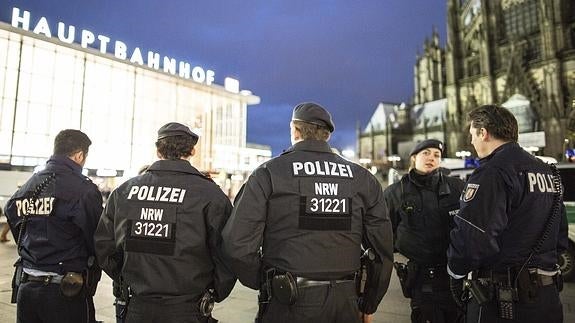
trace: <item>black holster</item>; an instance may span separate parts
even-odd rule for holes
[[[494,287],[491,281],[486,280],[482,279],[473,279],[469,280],[464,280],[464,287],[468,290],[475,300],[480,306],[484,305],[492,300],[494,295],[493,291]]]
[[[85,283],[86,291],[88,296],[94,296],[96,292],[98,282],[100,281],[102,275],[102,271],[100,267],[98,265],[94,264],[92,266],[88,267],[88,268],[84,274]]]
[[[409,260],[407,264],[396,262],[394,262],[394,267],[396,271],[404,297],[408,298],[412,298],[412,290],[417,280],[419,273],[419,269],[417,264]]]
[[[18,259],[14,264],[14,272],[12,280],[12,286],[11,303],[13,304],[17,303],[17,297],[19,289],[19,287],[21,283],[23,275],[23,267],[21,259]]]
[[[254,323],[259,323],[263,322],[263,316],[267,310],[267,308],[269,303],[269,299],[266,292],[261,288],[260,288],[258,296],[258,311]]]
[[[469,291],[479,306],[482,306],[495,300],[497,306],[499,318],[510,320],[515,319],[515,305],[518,301],[518,294],[517,289],[512,286],[509,282],[494,281],[493,279],[487,279],[482,278],[478,279],[465,280],[464,285]]]
[[[271,299],[271,286],[269,283],[275,272],[274,268],[270,268],[270,269],[262,271],[260,279],[261,284],[259,289],[258,300],[258,311],[255,319],[255,323],[259,323],[263,322],[263,316],[267,310],[269,303]]]

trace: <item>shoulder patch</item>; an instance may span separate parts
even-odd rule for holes
[[[472,200],[475,196],[480,186],[479,184],[467,184],[462,196],[462,200],[465,202],[468,202]]]

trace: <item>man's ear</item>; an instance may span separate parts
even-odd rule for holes
[[[75,162],[76,163],[83,166],[85,164],[86,154],[82,151],[81,150],[72,154],[69,158]]]
[[[195,147],[193,147],[190,153],[190,157],[194,156],[196,154],[196,150]]]
[[[490,136],[490,135],[486,128],[481,128],[480,131],[480,136],[483,141],[485,141],[489,140]]]

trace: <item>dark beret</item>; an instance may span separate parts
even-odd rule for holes
[[[327,128],[331,132],[333,132],[335,128],[330,114],[328,111],[318,104],[310,102],[307,102],[298,104],[294,109],[292,116],[292,120],[301,121],[313,124]]]
[[[168,137],[179,136],[188,136],[192,137],[194,146],[198,142],[199,136],[190,130],[190,128],[182,124],[175,122],[170,122],[161,127],[158,131],[158,135],[157,140],[160,140]]]
[[[444,145],[441,141],[434,139],[428,139],[418,143],[410,152],[410,156],[414,155],[425,149],[430,148],[435,148],[441,151],[441,152],[443,156],[444,150]]]

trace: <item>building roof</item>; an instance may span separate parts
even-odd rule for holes
[[[447,99],[443,99],[437,100],[416,105],[411,109],[411,116],[410,116],[414,123],[414,129],[424,129],[424,119],[427,123],[427,127],[440,126],[444,122],[444,118],[447,108]]]
[[[385,130],[389,123],[393,128],[397,128],[399,125],[397,116],[397,112],[401,109],[405,109],[405,103],[400,103],[380,102],[376,108],[370,120],[364,130],[364,133],[368,133],[381,131]]]

